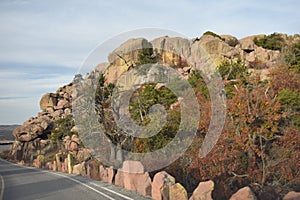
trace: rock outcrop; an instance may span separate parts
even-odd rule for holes
[[[29,118],[22,126],[15,129],[13,133],[16,139],[11,150],[9,157],[17,162],[37,167],[79,175],[116,184],[130,190],[136,191],[145,196],[152,196],[154,200],[175,199],[188,199],[187,190],[165,171],[156,173],[152,182],[148,172],[146,172],[142,164],[136,161],[124,161],[121,169],[115,169],[109,166],[104,166],[98,160],[94,159],[88,149],[83,146],[77,134],[79,127],[75,126],[69,127],[69,135],[59,135],[56,121],[72,117],[72,101],[81,96],[80,91],[75,89],[75,81],[81,81],[91,87],[100,73],[104,74],[106,80],[105,84],[114,83],[119,79],[122,74],[139,64],[140,54],[145,49],[153,49],[153,56],[162,64],[173,68],[186,79],[197,68],[212,75],[218,66],[225,61],[234,61],[241,60],[251,72],[259,74],[262,80],[267,79],[271,68],[284,62],[280,51],[268,50],[257,46],[253,41],[255,37],[259,38],[263,35],[247,37],[239,40],[233,36],[225,35],[218,37],[211,35],[204,35],[200,38],[193,39],[162,37],[149,41],[143,38],[130,39],[112,52],[108,57],[109,63],[100,64],[83,78],[78,75],[79,80],[75,80],[71,83],[59,88],[56,92],[43,95],[40,101],[40,111],[36,117]],[[214,187],[214,181],[200,182],[189,200],[211,200]],[[248,199],[256,200],[255,196],[249,187],[244,187],[231,196],[230,200]],[[299,193],[290,192],[283,198],[287,200],[299,198]],[[180,99],[170,106],[170,110],[174,110],[181,106]],[[123,161],[122,153],[114,152],[115,156],[118,161]],[[160,83],[155,86],[159,90],[166,85]],[[203,62],[210,62],[206,67]],[[51,135],[58,138],[51,139]],[[52,141],[59,138],[59,142]]]
[[[40,102],[41,112],[39,112],[37,117],[32,117],[22,124],[24,125],[17,128],[13,131],[13,135],[15,136],[16,140],[11,150],[10,154],[10,158],[19,161],[23,160],[27,163],[32,163],[38,156],[43,155],[52,151],[54,147],[50,145],[48,138],[52,130],[56,129],[54,122],[56,120],[64,118],[72,114],[72,108],[71,104],[72,100],[73,83],[69,84],[59,88],[55,93],[48,93],[42,96]]]
[[[105,73],[105,77],[109,83],[115,83],[122,74],[138,63],[139,53],[142,48],[152,48],[155,56],[165,65],[170,66],[176,66],[176,70],[185,77],[187,78],[192,71],[196,68],[202,68],[202,70],[212,74],[216,67],[226,60],[242,60],[248,68],[255,68],[255,70],[267,69],[267,70],[279,64],[282,64],[284,61],[279,51],[268,50],[257,46],[253,41],[255,37],[259,38],[264,36],[262,35],[258,35],[244,38],[239,40],[233,36],[227,35],[221,35],[220,38],[209,35],[204,35],[199,39],[193,39],[189,40],[184,38],[177,37],[171,38],[167,36],[154,39],[150,42],[141,38],[128,40],[118,48],[110,54],[109,58],[110,64]],[[209,69],[205,69],[204,66],[198,66],[207,61],[206,54],[208,55],[213,63],[209,65]],[[198,59],[202,56],[202,60]]]
[[[32,118],[27,121],[21,126],[17,128],[13,131],[13,135],[21,142],[29,142],[41,136],[49,133],[49,130],[53,129],[53,123],[48,116],[43,116],[36,118]]]

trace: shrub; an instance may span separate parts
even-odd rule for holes
[[[287,120],[288,125],[291,124],[298,130],[300,130],[300,93],[297,91],[291,91],[287,89],[283,89],[285,90],[281,90],[278,95],[278,98],[280,101],[281,102],[283,111],[287,113],[288,121]]]
[[[234,61],[236,62],[231,62],[227,60],[225,60],[218,66],[218,70],[220,74],[224,80],[231,80],[239,78],[243,78],[242,79],[246,77],[247,74],[248,76],[247,68],[244,63],[240,60]]]
[[[153,48],[145,48],[141,50],[139,50],[138,56],[138,60],[136,64],[138,65],[142,65],[147,64],[156,63],[157,58],[153,55]]]
[[[206,98],[208,98],[209,94],[209,92],[206,84],[203,78],[200,73],[201,72],[195,71],[193,71],[190,76],[189,75],[188,81],[191,85],[196,91],[200,91],[202,95]]]
[[[277,33],[273,33],[273,34],[265,36],[264,37],[259,39],[256,36],[253,41],[256,45],[262,47],[266,49],[273,50],[279,50],[281,51],[284,46],[284,41],[282,37]]]
[[[148,111],[152,105],[158,104],[158,103],[162,105],[167,109],[169,108],[171,104],[176,103],[177,99],[175,95],[172,91],[167,88],[163,88],[159,91],[156,89],[154,85],[146,85],[138,91],[137,92],[133,97],[130,102],[130,108],[129,110],[131,115],[133,119],[138,120],[136,121],[140,122],[144,121],[140,118],[148,116],[147,115]]]
[[[49,137],[52,141],[57,142],[59,142],[63,137],[67,136],[71,136],[74,134],[78,134],[76,133],[71,131],[72,127],[75,125],[72,116],[68,115],[70,116],[68,116],[64,118],[59,119],[54,122],[55,126],[55,129],[51,131],[51,133]]]

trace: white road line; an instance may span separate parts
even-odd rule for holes
[[[105,187],[100,186],[94,183],[90,183],[93,185],[105,190],[112,193],[124,198],[130,200],[135,200],[129,197],[114,191]]]
[[[2,175],[0,175],[1,177],[1,186],[2,184],[0,195],[0,200],[3,200],[4,190],[5,186],[4,179]]]
[[[37,168],[26,166],[20,165],[13,163],[7,161],[0,158],[2,162],[3,161],[7,163],[20,167],[31,169],[46,173],[52,173],[52,174],[66,178],[80,184],[88,188],[105,197],[111,200],[115,200],[115,199],[107,195],[88,185],[70,177],[59,173],[57,173],[53,171],[44,170]],[[100,186],[94,183],[91,183],[91,184],[107,191],[114,194],[124,198],[125,199],[130,200],[134,200],[134,199],[119,193],[105,187]],[[1,200],[1,197],[0,199]]]
[[[0,160],[12,165],[17,166],[22,168],[26,168],[39,171],[45,173],[49,173],[66,178],[74,182],[78,183],[83,186],[84,186],[97,193],[107,198],[107,199],[114,200],[115,200],[115,199],[107,195],[88,185],[77,180],[65,175],[57,173],[50,171],[43,170],[38,168],[31,167],[19,165],[14,163],[9,162],[0,158]],[[2,200],[2,198],[0,198],[0,200]],[[2,177],[1,174],[0,176]]]
[[[88,185],[79,181],[68,176],[66,176],[62,174],[57,173],[49,171],[48,172],[56,175],[59,176],[66,178],[75,182],[90,189],[99,194],[107,198],[107,199],[114,200],[115,200],[115,199],[109,196],[104,193],[103,193]]]

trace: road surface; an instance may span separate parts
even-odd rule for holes
[[[136,199],[140,200],[147,199],[151,199],[142,196],[134,192],[100,181],[93,180],[83,177],[45,170],[21,166],[0,159],[0,200],[16,200],[20,199],[24,200],[45,199],[79,200],[128,200]]]

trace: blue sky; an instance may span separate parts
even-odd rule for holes
[[[138,0],[117,0],[105,1],[99,0],[83,1],[75,0],[69,1],[47,0],[43,1],[37,0],[0,0],[0,7],[0,124],[11,124],[16,123],[20,124],[31,116],[35,116],[39,109],[39,99],[45,92],[54,92],[58,87],[71,81],[73,77],[78,71],[83,61],[97,45],[118,34],[140,28],[151,27],[173,30],[191,38],[201,36],[203,32],[210,30],[220,34],[230,34],[240,38],[251,35],[263,33],[268,34],[275,32],[281,32],[289,34],[300,33],[300,0],[263,1],[255,0],[251,1],[231,0],[222,1],[212,0],[208,1],[196,0],[181,0],[175,1],[167,0],[163,1],[159,0],[144,1]]]

